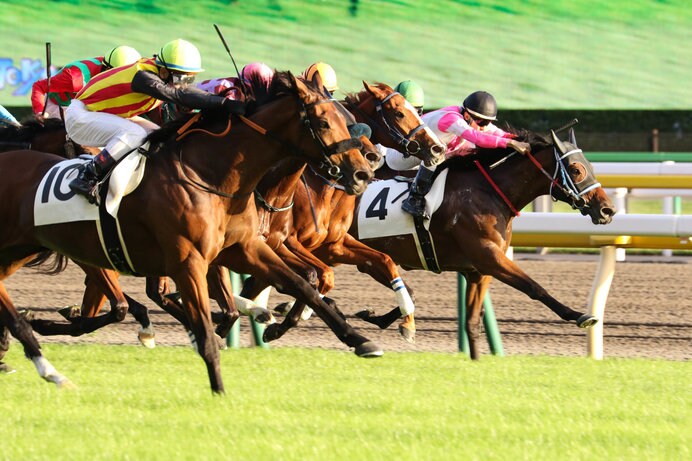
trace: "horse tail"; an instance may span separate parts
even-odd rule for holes
[[[44,250],[37,255],[34,259],[25,265],[25,267],[39,267],[45,264],[48,266],[40,268],[40,273],[48,275],[55,275],[65,270],[67,266],[69,259],[63,255],[50,250]]]

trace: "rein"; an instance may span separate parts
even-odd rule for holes
[[[304,174],[301,174],[301,179],[305,188],[308,199],[309,204],[315,227],[316,233],[319,233],[319,228],[318,221],[314,205],[312,199],[311,193]]]
[[[362,149],[362,144],[360,140],[352,138],[337,142],[329,146],[325,144],[323,139],[317,134],[307,113],[308,107],[325,103],[333,104],[337,102],[332,99],[326,99],[310,104],[306,104],[302,101],[300,101],[302,107],[300,113],[302,123],[308,128],[313,139],[320,146],[323,159],[320,167],[327,167],[327,172],[329,176],[337,180],[342,177],[340,168],[332,162],[330,156],[339,153],[352,149]],[[294,155],[303,156],[303,151],[298,147],[291,143],[287,142],[271,131],[266,129],[241,114],[239,117],[242,122],[259,133],[270,138],[279,144],[289,149]]]
[[[550,181],[550,196],[555,187],[572,199],[571,208],[581,210],[586,204],[582,196],[597,187],[601,187],[600,183],[595,183],[580,192],[567,173],[562,160],[570,155],[583,152],[577,148],[570,151],[561,156],[554,145],[553,150],[556,161],[556,169],[553,175],[547,172],[538,160],[529,152],[525,154],[533,164]],[[520,214],[499,187],[492,179],[486,169],[482,166],[478,160],[474,160],[474,163],[494,189],[507,205],[516,217]],[[500,165],[518,152],[515,151],[498,161],[489,166],[491,170]],[[560,173],[563,185],[557,178]]]
[[[254,192],[255,194],[256,201],[259,202],[262,207],[266,210],[271,213],[277,212],[281,212],[289,210],[294,206],[294,199],[292,199],[289,205],[282,207],[275,207],[268,203],[259,191],[255,188]]]

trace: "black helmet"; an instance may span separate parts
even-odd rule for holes
[[[497,119],[497,106],[495,98],[490,93],[483,91],[476,91],[465,98],[462,105],[462,108],[469,112],[474,117],[493,121]]]

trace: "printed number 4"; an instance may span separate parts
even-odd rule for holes
[[[388,195],[390,188],[385,186],[375,197],[371,203],[366,210],[365,217],[367,218],[378,217],[380,221],[386,218],[388,212],[386,208]]]

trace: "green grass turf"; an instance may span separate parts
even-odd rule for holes
[[[211,24],[219,24],[239,65],[258,60],[277,68],[300,72],[313,61],[324,60],[336,69],[342,90],[357,91],[363,79],[394,84],[409,77],[424,85],[428,108],[460,103],[464,96],[479,88],[495,93],[501,108],[626,109],[689,109],[692,105],[689,79],[692,69],[689,50],[692,9],[687,0],[588,0],[577,2],[549,0],[445,0],[426,2],[415,0],[360,0],[358,16],[350,16],[348,0],[204,0],[171,2],[160,0],[61,0],[3,0],[0,27],[4,32],[2,56],[44,58],[44,42],[51,41],[55,65],[101,54],[117,44],[130,44],[146,55],[154,54],[167,41],[181,36],[199,45],[207,79],[232,74],[232,65]],[[0,103],[7,105],[28,105],[28,98],[11,97],[10,86],[0,91]]]
[[[7,359],[19,372],[0,376],[4,430],[0,459],[139,460],[231,459],[236,460],[324,460],[589,459],[689,459],[691,442],[690,362],[608,359],[600,362],[581,358],[531,357],[484,357],[477,364],[458,354],[388,353],[381,359],[364,360],[346,352],[291,348],[221,352],[227,396],[212,397],[202,361],[189,347],[160,347],[154,350],[128,346],[45,345],[45,355],[80,387],[73,391],[60,390],[38,378],[31,363],[23,358],[18,344],[14,342]]]

